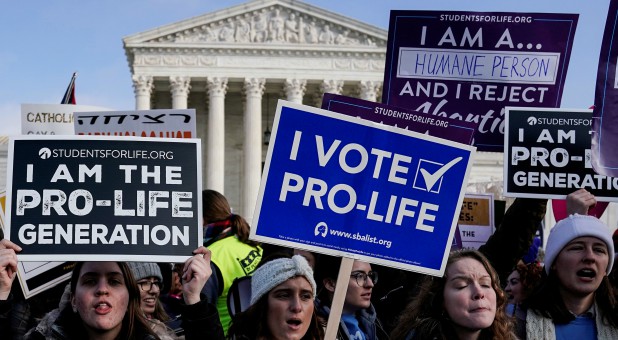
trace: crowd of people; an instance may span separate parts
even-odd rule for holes
[[[70,282],[53,292],[61,293],[45,315],[29,315],[19,308],[24,299],[16,295],[15,283],[20,247],[5,239],[0,241],[0,333],[2,338],[49,339],[324,339],[335,291],[341,259],[300,250],[262,245],[248,239],[250,225],[240,216],[233,214],[225,197],[216,191],[206,189],[203,193],[205,242],[185,263],[169,264],[142,262],[78,262],[73,270]],[[464,249],[450,252],[443,277],[438,277],[404,272],[355,260],[349,276],[336,339],[618,339],[618,284],[614,275],[615,241],[609,227],[587,212],[597,202],[592,194],[581,188],[567,197],[568,216],[553,227],[543,248],[535,235],[544,216],[547,200],[518,199],[509,207],[495,233],[478,250]],[[250,292],[246,310],[228,310],[228,302],[234,293],[233,287],[237,279],[250,277]],[[23,334],[23,324],[34,326]]]

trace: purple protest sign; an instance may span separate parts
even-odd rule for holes
[[[599,59],[595,96],[595,103],[593,111],[592,138],[592,164],[595,171],[599,174],[614,177],[618,177],[618,137],[618,85],[617,72],[618,45],[613,43],[617,32],[618,12],[618,1],[612,0],[609,6]]]
[[[417,132],[430,134],[429,135],[465,144],[472,144],[474,133],[477,127],[475,123],[467,122],[448,118],[436,117],[415,111],[391,106],[355,98],[332,94],[330,93],[325,93],[322,102],[322,109],[344,114],[351,116],[356,116],[368,120]]]
[[[480,151],[502,151],[504,140],[504,106],[533,107],[559,107],[578,17],[574,14],[507,13],[497,12],[487,13],[440,11],[391,11],[382,101],[386,104],[418,111],[436,116],[474,122],[478,124],[474,143]]]

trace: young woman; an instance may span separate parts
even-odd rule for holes
[[[140,296],[139,289],[127,264],[123,262],[78,262],[73,271],[70,284],[70,302],[60,312],[58,316],[44,334],[35,329],[27,339],[160,339],[158,335],[150,329],[140,309]],[[187,339],[223,339],[223,334],[214,306],[209,308],[205,301],[200,301],[200,291],[210,275],[210,252],[203,246],[194,251],[195,255],[186,261],[183,279],[184,298],[187,305],[183,316]],[[6,316],[11,307],[10,288],[16,275],[17,259],[15,252],[21,250],[18,246],[7,240],[1,240],[0,245],[0,334],[10,339],[12,335]]]
[[[271,339],[276,340],[318,340],[324,337],[323,326],[319,321],[314,310],[314,303],[316,287],[312,269],[303,256],[296,255],[291,258],[280,258],[265,262],[254,272],[251,281],[251,305],[246,311],[236,314],[229,329],[228,338],[238,340],[242,339],[261,340]]]
[[[391,339],[481,339],[512,340],[516,339],[505,311],[506,297],[500,286],[497,274],[488,261],[481,253],[475,250],[464,250],[451,253],[446,266],[445,276],[439,278],[427,276],[421,287],[419,295],[408,305],[391,335]]]
[[[536,290],[531,294],[524,305],[528,309],[525,318],[518,318],[519,329],[525,329],[525,333],[518,334],[521,338],[536,339],[618,339],[618,318],[616,298],[610,284],[607,276],[611,271],[614,261],[614,246],[609,228],[598,219],[591,216],[574,214],[558,222],[550,232],[545,251],[545,274]]]
[[[507,314],[513,316],[520,310],[520,305],[530,294],[539,283],[543,269],[542,263],[535,261],[526,265],[523,261],[519,261],[512,273],[508,277],[504,291],[506,293],[509,305],[507,307]]]
[[[365,339],[370,340],[387,338],[386,332],[384,331],[371,301],[371,297],[374,285],[378,282],[378,273],[371,269],[371,263],[355,260],[347,287],[341,318],[337,332],[337,339],[345,340],[350,339]],[[341,258],[329,257],[323,257],[317,267],[318,276],[324,288],[320,292],[319,297],[316,301],[319,316],[328,320],[331,304],[335,291]]]
[[[163,288],[163,277],[160,268],[156,263],[150,262],[129,262],[128,265],[133,275],[140,292],[140,307],[151,328],[162,338],[164,334],[166,339],[176,339],[177,336],[173,328],[169,327],[166,323],[171,319],[165,310],[160,300],[161,292]]]
[[[249,240],[250,226],[244,218],[231,212],[231,208],[226,198],[218,192],[213,190],[203,190],[202,195],[203,215],[205,226],[204,234],[205,236],[204,245],[213,252],[212,263],[212,269],[213,275],[204,288],[204,293],[210,302],[215,300],[221,323],[226,333],[231,319],[227,307],[227,296],[234,279],[252,274],[262,258],[262,249],[256,242]]]

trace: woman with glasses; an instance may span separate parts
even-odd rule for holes
[[[166,334],[168,338],[175,338],[175,332],[169,327],[165,323],[169,321],[170,317],[165,311],[159,299],[163,286],[163,278],[160,268],[156,263],[148,262],[129,262],[128,265],[135,279],[140,292],[140,308],[153,330],[159,334]]]
[[[337,339],[347,340],[352,339],[364,339],[368,340],[379,339],[387,339],[388,337],[377,317],[376,311],[371,302],[372,291],[374,286],[378,281],[378,273],[372,270],[371,265],[366,262],[355,260],[353,264],[351,275],[348,284],[338,332]],[[315,271],[319,281],[323,286],[316,300],[318,315],[327,320],[330,313],[331,302],[334,295],[341,258],[323,256]]]

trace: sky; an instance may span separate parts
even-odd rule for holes
[[[134,34],[240,4],[247,1],[228,0],[24,0],[4,2],[0,14],[0,29],[4,36],[0,50],[0,135],[18,135],[21,130],[21,104],[59,104],[73,72],[78,72],[76,87],[77,104],[99,106],[119,110],[131,110],[136,107],[129,67],[122,44],[122,38]],[[580,14],[562,100],[562,108],[586,109],[593,103],[599,52],[609,4],[609,0],[430,0],[305,0],[310,4],[388,30],[390,10],[447,10],[489,12],[560,13]]]

